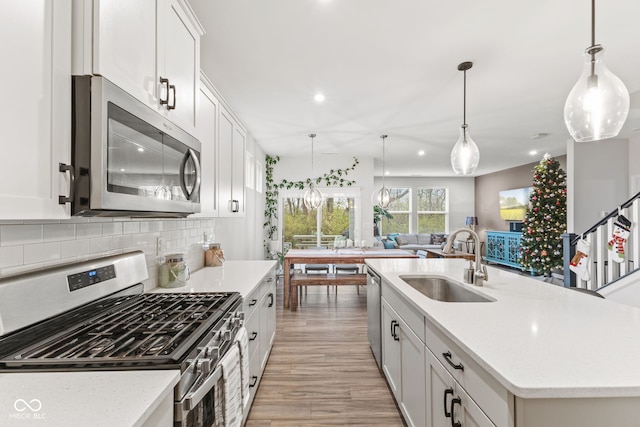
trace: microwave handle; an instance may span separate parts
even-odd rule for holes
[[[188,200],[192,201],[193,196],[197,195],[199,191],[201,183],[201,170],[199,161],[196,152],[192,149],[189,148],[184,157],[182,161],[180,169],[181,183],[181,187]],[[191,192],[188,191],[186,187],[185,170],[186,164],[189,158],[190,156],[193,160],[196,171],[196,181]]]

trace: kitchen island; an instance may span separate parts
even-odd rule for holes
[[[367,260],[366,265],[382,276],[382,311],[383,370],[409,425],[438,425],[439,420],[455,409],[454,420],[480,418],[489,422],[478,425],[533,426],[570,426],[637,425],[640,417],[640,310],[495,268],[489,267],[489,278],[483,287],[462,284],[463,271],[469,261],[436,259]],[[401,277],[422,275],[450,278],[472,291],[489,297],[490,302],[443,302],[430,299],[406,283]],[[415,373],[403,384],[404,365],[422,368],[423,377]],[[423,394],[422,409],[407,391],[409,386]],[[398,361],[393,360],[393,345],[403,346]],[[403,337],[413,340],[411,345],[403,345]],[[471,409],[464,407],[466,398]],[[461,403],[453,398],[460,395]]]

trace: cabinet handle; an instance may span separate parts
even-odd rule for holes
[[[456,404],[460,404],[461,406],[461,400],[458,396],[458,398],[453,398],[451,402],[451,407],[450,411],[451,417],[451,426],[454,427],[462,427],[462,424],[459,422],[453,420],[455,420],[454,413],[454,409]]]
[[[235,213],[239,212],[240,207],[239,202],[240,201],[233,199],[235,200],[231,200],[231,210],[234,214]]]
[[[448,352],[442,353],[442,354],[449,365],[458,370],[464,370],[464,366],[460,363],[461,364],[454,364],[451,359],[452,355],[450,351],[446,351]]]
[[[268,296],[270,300],[269,305],[268,303],[268,307],[272,307],[274,304],[274,298],[273,293],[269,293]]]
[[[454,390],[452,388],[448,388],[444,390],[444,414],[447,418],[451,417],[452,413],[447,411],[447,397],[450,393],[453,397]]]
[[[252,332],[250,338],[249,336],[249,341],[252,341],[256,339],[258,335],[258,333],[256,332]]]
[[[169,89],[173,92],[173,102],[174,103],[170,104],[167,103],[167,108],[168,110],[172,110],[176,108],[176,89],[175,85],[169,85]],[[167,102],[170,100],[169,95],[167,95]]]
[[[249,385],[249,387],[255,387],[257,383],[258,379],[258,377],[257,376],[253,376],[251,377],[252,381]]]
[[[396,321],[394,319],[391,323],[391,334],[394,339],[394,340],[399,341],[400,339],[398,335],[397,334],[396,329],[399,325],[400,324]]]
[[[250,307],[256,305],[257,301],[256,299],[252,299],[250,303],[249,304]]]
[[[63,205],[67,203],[72,203],[74,199],[75,189],[75,174],[73,165],[68,165],[63,163],[59,163],[59,172],[64,173],[69,172],[70,181],[69,198],[59,194],[59,204]]]
[[[164,92],[166,95],[166,99],[162,99],[162,96],[159,97],[160,104],[163,105],[168,105],[169,99],[169,90],[170,86],[169,83],[169,79],[161,77],[160,78],[160,84],[164,86]],[[163,93],[159,94],[162,95],[162,94]]]

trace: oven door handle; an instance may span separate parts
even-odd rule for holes
[[[183,401],[183,410],[189,411],[195,408],[196,405],[204,398],[207,393],[211,391],[214,385],[219,381],[222,376],[222,367],[220,364],[213,372],[196,391],[187,394]]]

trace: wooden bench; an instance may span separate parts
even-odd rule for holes
[[[367,274],[293,274],[290,279],[291,293],[291,304],[290,306],[292,311],[296,311],[298,300],[298,286],[307,286],[322,285],[326,286],[339,285],[354,285],[358,286],[367,284]]]

